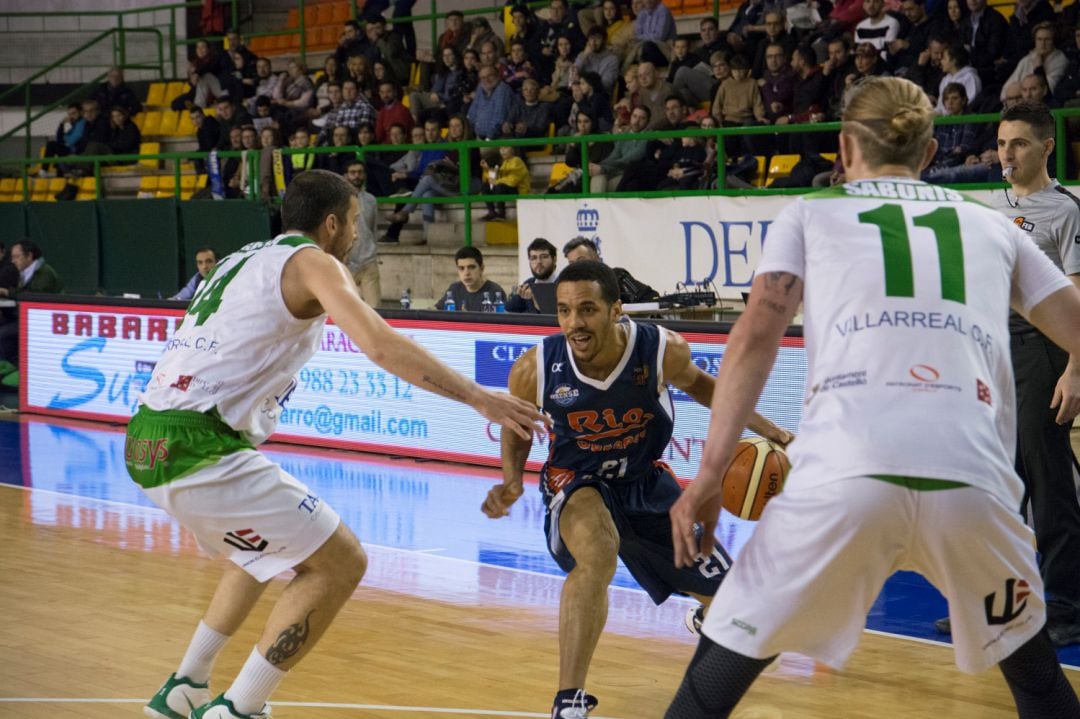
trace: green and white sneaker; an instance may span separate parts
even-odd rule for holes
[[[252,714],[245,714],[237,711],[231,701],[226,699],[223,693],[208,703],[191,711],[187,719],[271,719],[271,709],[269,704],[265,704],[260,712]]]
[[[186,719],[193,710],[209,702],[212,697],[207,683],[199,684],[193,682],[187,678],[172,674],[161,688],[151,699],[144,708],[144,712],[147,716],[157,719]]]

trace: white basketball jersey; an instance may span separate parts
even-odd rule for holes
[[[228,426],[244,434],[254,445],[262,442],[274,431],[280,411],[295,386],[295,375],[317,349],[325,323],[325,315],[302,320],[291,315],[282,298],[281,277],[285,262],[298,251],[322,250],[307,237],[281,235],[269,241],[252,243],[223,259],[193,298],[182,323],[168,344],[140,401],[155,410],[217,411]]]
[[[1014,471],[1015,413],[1007,318],[1011,295],[1024,312],[1069,283],[1029,238],[1002,215],[952,190],[895,177],[855,182],[803,197],[785,209],[770,227],[758,273],[789,272],[804,279],[804,329],[809,367],[804,412],[798,438],[791,448],[792,480],[803,486],[866,475],[893,475],[958,481],[990,490],[1011,506],[1019,506],[1023,488]]]

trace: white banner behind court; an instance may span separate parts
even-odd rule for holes
[[[598,241],[604,262],[612,266],[622,267],[663,294],[674,292],[678,284],[714,283],[720,298],[741,299],[741,293],[749,290],[770,225],[780,211],[798,196],[727,196],[636,199],[614,199],[518,200],[517,207],[519,230],[519,278],[530,277],[527,256],[527,245],[536,237],[546,238],[559,249],[572,238],[580,235]],[[968,193],[985,202],[990,192],[973,192]]]

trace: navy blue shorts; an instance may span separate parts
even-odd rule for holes
[[[573,493],[583,487],[591,487],[599,492],[612,517],[620,539],[619,557],[639,584],[656,604],[660,604],[674,593],[713,596],[731,565],[732,559],[717,542],[710,557],[699,558],[694,566],[677,568],[674,561],[669,510],[681,494],[681,489],[670,471],[658,465],[653,477],[641,480],[612,483],[587,476],[576,478],[563,487],[557,495],[545,497],[547,508],[545,527],[549,552],[564,571],[570,572],[577,564],[558,535],[558,518],[562,507]]]

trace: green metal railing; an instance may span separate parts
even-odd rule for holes
[[[112,40],[113,64],[124,69],[157,69],[160,78],[164,79],[163,40],[161,33],[155,28],[115,28],[102,32],[56,61],[0,94],[0,102],[12,95],[23,92],[26,120],[0,136],[0,142],[25,130],[24,152],[28,157],[31,153],[31,130],[33,122],[55,109],[82,95],[105,78],[107,73],[102,73],[90,81],[68,93],[58,100],[34,112],[31,102],[31,93],[33,82],[69,61],[105,42]],[[126,63],[125,38],[128,33],[146,33],[157,37],[157,65],[130,65]]]
[[[506,145],[525,148],[545,146],[551,144],[578,144],[581,149],[582,192],[566,194],[529,196],[541,199],[624,198],[737,195],[742,196],[804,194],[807,188],[708,189],[635,192],[589,193],[588,144],[592,142],[679,139],[685,137],[715,138],[717,151],[717,188],[724,188],[726,180],[723,138],[746,135],[769,135],[836,132],[840,129],[840,122],[800,125],[693,129],[553,138],[549,137],[499,140],[474,140],[417,145],[384,145],[337,147],[282,148],[282,155],[307,154],[315,155],[354,152],[359,159],[377,152],[437,149],[458,155],[460,194],[446,197],[408,198],[376,198],[380,204],[463,204],[465,245],[472,242],[472,203],[511,202],[521,199],[520,195],[475,194],[471,192],[472,174],[470,150],[482,148],[492,148]],[[174,152],[148,155],[70,156],[59,159],[66,164],[91,164],[99,199],[103,190],[102,163],[134,163],[142,160],[173,161],[174,192],[179,196],[183,161],[207,159],[207,153],[189,152]],[[1065,177],[1066,163],[1065,120],[1080,115],[1080,108],[1053,110],[1057,141],[1056,176]],[[999,120],[997,113],[937,118],[939,124],[991,123]],[[0,161],[0,165],[20,165],[23,181],[23,199],[28,201],[30,194],[28,167],[41,161],[32,157],[19,160]],[[253,200],[259,198],[258,172],[249,172],[249,183],[243,194]],[[258,151],[225,151],[218,153],[221,158],[244,157],[250,168]],[[1002,187],[1001,182],[957,185],[962,189],[990,189]]]

